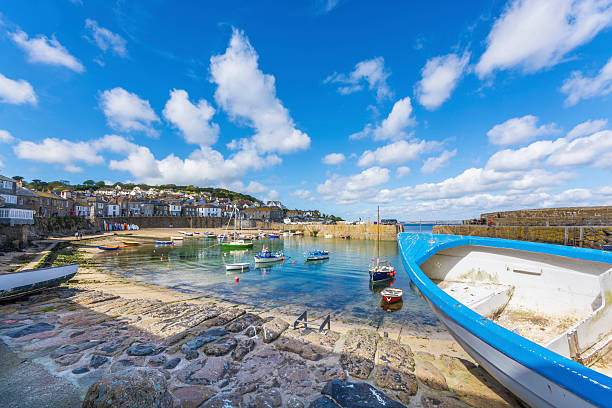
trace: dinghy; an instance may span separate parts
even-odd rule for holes
[[[309,261],[313,261],[329,259],[329,251],[314,250],[305,254],[306,259],[307,263]]]
[[[184,239],[184,237],[178,236],[172,236],[171,239],[171,241],[183,241]]]
[[[122,243],[126,246],[139,246],[141,243],[137,241],[122,241]]]
[[[285,257],[282,251],[272,252],[265,248],[253,257],[256,263],[271,263],[275,262],[284,261]]]
[[[413,233],[399,233],[398,242],[405,268],[414,285],[427,301],[434,312],[461,346],[490,374],[527,404],[536,407],[579,407],[610,406],[612,401],[612,378],[599,371],[611,366],[612,323],[612,254],[603,251],[538,243],[489,238]],[[599,363],[592,369],[587,366],[599,359]]]
[[[78,264],[64,266],[22,271],[18,272],[0,275],[0,300],[4,300],[32,293],[51,287],[56,286],[74,277],[78,271]]]
[[[223,249],[240,249],[251,248],[253,247],[253,243],[251,241],[247,241],[243,240],[239,239],[241,240],[233,240],[229,242],[223,242],[222,245]]]
[[[231,264],[227,264],[225,265],[226,271],[234,271],[238,270],[242,271],[249,270],[250,266],[250,264],[248,263],[233,263]]]
[[[120,249],[121,247],[120,245],[108,246],[102,245],[98,245],[97,248],[103,250],[107,251],[116,250]]]
[[[155,245],[172,245],[172,241],[155,241]]]
[[[402,300],[403,293],[402,289],[396,288],[384,288],[380,293],[382,298],[386,303],[390,304],[395,303]]]

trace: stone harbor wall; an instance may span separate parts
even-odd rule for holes
[[[335,238],[348,235],[353,239],[357,239],[376,240],[377,236],[377,226],[373,224],[357,225],[348,225],[342,224],[330,225],[318,224],[296,225],[276,223],[257,222],[257,228],[262,229],[266,229],[288,231],[303,231],[305,235],[322,237],[326,235],[331,235]],[[392,241],[396,240],[398,232],[403,232],[403,225],[400,224],[396,225],[380,225],[380,240]]]
[[[576,207],[533,209],[523,210],[494,212],[481,214],[481,218],[492,221],[493,225],[516,226],[603,226],[612,225],[612,206],[598,206],[596,207]]]
[[[435,225],[433,228],[433,234],[443,234],[473,236],[489,237],[564,245],[598,249],[602,249],[602,245],[612,244],[612,227],[565,226],[499,226],[469,225]]]
[[[171,226],[174,228],[221,228],[226,226],[228,222],[227,218],[208,217],[160,216],[134,216],[132,217],[111,217],[97,218],[95,220],[97,228],[102,229],[105,220],[109,224],[119,223],[136,224],[141,228],[170,228]]]
[[[34,229],[39,235],[58,234],[72,234],[77,231],[86,231],[96,229],[95,225],[89,218],[72,216],[67,216],[63,217],[35,217]]]
[[[12,226],[4,225],[0,227],[0,249],[7,250],[18,249],[26,247],[30,239],[32,234],[30,225],[18,225]]]

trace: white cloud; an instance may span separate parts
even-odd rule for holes
[[[375,196],[377,191],[377,187],[387,182],[390,178],[388,169],[379,167],[371,167],[357,174],[346,177],[342,177],[335,175],[325,181],[324,183],[317,186],[317,191],[326,200],[333,200],[339,204],[350,204],[359,201],[363,201],[372,200]]]
[[[564,81],[560,91],[568,95],[565,101],[565,106],[572,106],[576,104],[581,100],[610,94],[612,91],[612,56],[605,65],[601,69],[598,74],[593,77],[586,77],[579,71],[573,72],[569,78]]]
[[[179,129],[188,143],[198,144],[204,146],[213,144],[217,141],[219,133],[219,125],[210,121],[215,113],[215,109],[204,99],[200,99],[196,106],[189,101],[188,93],[184,90],[176,90],[170,91],[170,98],[166,104],[163,113],[164,117]]]
[[[51,65],[62,66],[70,69],[76,72],[83,73],[85,69],[81,62],[69,53],[67,49],[63,46],[53,37],[51,39],[41,35],[35,38],[30,39],[26,33],[20,30],[10,34],[11,39],[21,48],[26,52],[29,61],[33,63],[41,63]]]
[[[106,90],[100,94],[100,104],[110,126],[116,130],[125,131],[143,131],[151,136],[157,135],[157,131],[152,127],[152,123],[160,121],[158,117],[151,107],[148,101],[141,99],[138,95],[131,93],[120,87],[117,87],[110,90]]]
[[[580,137],[594,133],[599,131],[603,129],[607,126],[608,120],[606,119],[600,119],[598,120],[588,120],[575,126],[571,131],[567,133],[566,139],[570,140],[575,138]]]
[[[528,115],[518,118],[513,118],[495,126],[487,132],[490,143],[498,145],[508,145],[517,144],[530,141],[539,136],[551,134],[558,132],[557,126],[553,123],[547,125],[537,126],[538,118],[532,115]]]
[[[562,141],[554,141],[547,140],[535,142],[525,147],[515,150],[509,149],[498,151],[489,158],[486,168],[489,169],[503,171],[511,171],[529,169],[539,164],[537,163],[543,163],[543,159],[558,149]]]
[[[51,138],[46,138],[41,143],[37,143],[28,141],[20,141],[14,148],[14,152],[18,158],[47,163],[63,164],[69,172],[75,170],[74,162],[84,162],[88,164],[99,164],[104,162],[103,158],[98,153],[99,149],[94,144],[87,142],[74,142],[63,139]]]
[[[290,194],[290,195],[298,198],[302,200],[307,200],[314,201],[315,199],[316,198],[312,197],[312,193],[310,190],[302,189],[298,189],[294,191]]]
[[[11,134],[11,133],[5,130],[0,130],[0,143],[12,143],[15,139]]]
[[[126,40],[118,34],[112,32],[104,27],[100,27],[96,21],[90,19],[86,19],[85,26],[88,29],[91,36],[90,40],[94,42],[103,52],[110,50],[116,55],[123,57],[127,57]]]
[[[450,54],[429,59],[421,72],[422,76],[421,81],[417,84],[416,91],[418,102],[429,110],[433,110],[439,107],[445,101],[449,98],[466,68],[470,58],[470,54],[466,52],[461,56],[454,54]]]
[[[559,63],[567,53],[588,42],[612,23],[612,2],[608,0],[515,0],[510,2],[502,14],[496,21],[487,38],[487,48],[475,68],[477,74],[482,78],[496,70],[518,67],[525,72],[533,72]]]
[[[356,64],[354,70],[347,75],[335,73],[325,79],[325,83],[337,83],[341,84],[338,88],[338,92],[344,95],[362,90],[366,82],[369,89],[375,91],[377,96],[377,100],[381,101],[392,97],[392,93],[387,83],[387,79],[390,75],[385,69],[383,57],[378,57],[371,59],[362,61]]]
[[[247,193],[254,194],[260,194],[265,192],[269,190],[268,187],[267,187],[260,183],[255,181],[251,181],[244,189]]]
[[[316,6],[318,11],[323,14],[327,13],[331,11],[335,8],[337,7],[340,2],[340,0],[316,0]]]
[[[0,101],[5,103],[16,104],[24,104],[28,103],[33,105],[37,105],[37,97],[30,83],[22,79],[20,80],[13,80],[8,78],[1,74],[0,75]]]
[[[396,177],[398,178],[402,178],[410,174],[411,170],[409,167],[405,166],[401,166],[396,169]]]
[[[254,128],[256,133],[252,138],[257,150],[261,152],[273,152],[288,153],[308,148],[310,144],[310,139],[308,135],[297,129],[288,111],[276,96],[275,79],[272,75],[265,74],[258,68],[258,56],[243,32],[238,30],[234,29],[229,46],[224,54],[211,57],[210,64],[211,81],[217,84],[215,99],[218,105],[229,114],[230,118],[241,123],[245,123]]]
[[[335,165],[340,164],[345,161],[346,158],[344,154],[340,153],[331,153],[327,155],[322,159],[322,163],[329,165]]]
[[[424,163],[420,171],[427,174],[432,173],[444,166],[446,166],[449,160],[456,155],[457,151],[455,148],[455,150],[449,151],[446,150],[442,152],[440,156],[428,158]]]
[[[280,195],[277,190],[271,189],[273,190],[269,190],[267,195],[265,199],[264,198],[264,202],[278,200],[278,199],[280,196]]]
[[[351,139],[358,139],[370,136],[375,140],[397,140],[409,138],[412,132],[407,132],[408,128],[416,126],[416,121],[412,115],[413,111],[410,96],[397,101],[394,105],[389,115],[379,124],[375,126],[369,124],[361,131],[350,136]]]
[[[440,146],[440,142],[422,140],[409,142],[404,140],[401,140],[381,147],[373,151],[367,150],[362,154],[358,161],[358,165],[362,167],[367,167],[375,164],[383,166],[388,166],[399,165],[411,160],[415,160],[419,155],[437,148]]]

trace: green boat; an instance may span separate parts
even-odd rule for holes
[[[232,240],[234,241],[227,242],[223,242],[222,245],[223,249],[240,249],[251,248],[253,247],[253,243],[249,241],[241,240]]]
[[[202,238],[217,238],[217,235],[211,234],[204,234],[206,235]]]

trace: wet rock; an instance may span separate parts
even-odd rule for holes
[[[225,359],[217,357],[212,357],[207,359],[203,367],[191,374],[187,381],[188,384],[206,385],[212,384],[222,379],[228,371],[228,364]]]
[[[285,321],[279,318],[275,318],[268,322],[263,324],[262,329],[262,340],[266,343],[270,343],[276,339],[288,328],[289,324]]]
[[[199,355],[198,351],[190,349],[185,353],[185,359],[189,361],[192,360],[193,360],[199,357]]]
[[[379,364],[375,376],[375,386],[402,392],[412,395],[416,394],[418,386],[414,372],[415,363],[410,350],[408,346],[402,346],[397,342],[384,337],[379,343],[378,351],[379,355],[378,360]]]
[[[135,365],[134,361],[127,359],[123,359],[112,363],[110,369],[111,372],[114,373],[122,370],[127,368],[134,367]]]
[[[168,361],[164,366],[163,368],[167,370],[171,370],[177,367],[181,360],[181,358],[177,357],[176,357],[169,360]]]
[[[330,366],[326,365],[318,366],[314,374],[316,381],[321,382],[327,382],[334,379],[346,380],[346,375],[344,370],[340,366],[336,365],[332,365]]]
[[[241,369],[235,376],[239,384],[250,384],[259,382],[262,379],[269,378],[273,372],[284,360],[283,356],[277,351],[273,349],[260,349],[250,355],[242,365]]]
[[[237,341],[232,337],[225,337],[217,340],[213,342],[206,344],[203,349],[204,353],[208,355],[217,356],[222,356],[228,353],[237,347]]]
[[[280,407],[282,404],[282,398],[279,389],[272,389],[264,392],[265,393],[258,394],[255,398],[255,408],[261,408]]]
[[[194,408],[198,407],[205,401],[213,397],[216,393],[214,390],[208,387],[190,386],[185,387],[178,387],[173,389],[173,393],[180,401],[180,406],[183,408]]]
[[[108,356],[113,356],[117,355],[121,353],[129,346],[130,340],[129,336],[125,336],[123,337],[109,342],[103,346],[98,348],[97,351],[100,354]]]
[[[164,408],[169,408],[173,407],[173,398],[167,387],[167,383],[163,374],[158,370],[139,368],[140,369],[126,370],[105,376],[93,384],[88,390],[83,403],[83,408],[121,407]]]
[[[312,402],[309,406],[309,408],[336,408],[341,407],[329,398],[325,396],[321,396]]]
[[[230,309],[222,313],[218,316],[212,319],[208,320],[205,324],[209,327],[217,326],[221,326],[225,325],[231,321],[245,314],[245,311],[239,308],[230,308]]]
[[[240,340],[237,344],[236,348],[232,351],[232,358],[237,361],[241,360],[251,351],[255,348],[256,342],[252,339],[248,339],[244,340]]]
[[[24,336],[54,330],[55,326],[45,322],[41,322],[33,324],[5,333],[7,336],[13,338],[19,338]]]
[[[230,332],[237,333],[243,331],[251,326],[255,327],[263,321],[260,316],[250,313],[246,313],[246,314],[230,323],[226,326],[226,330]]]
[[[206,401],[200,408],[241,408],[244,406],[242,400],[242,396],[238,394],[232,394],[220,394]]]
[[[127,350],[127,354],[133,356],[146,356],[150,355],[159,354],[164,348],[162,347],[158,347],[154,344],[150,343],[133,343]]]
[[[379,407],[396,408],[405,407],[404,405],[390,398],[381,391],[366,383],[353,383],[337,380],[332,380],[326,384],[322,391],[323,394],[330,397],[342,407]]]
[[[365,330],[352,330],[347,333],[345,343],[340,358],[340,362],[343,368],[351,375],[358,378],[367,379],[374,367],[374,362],[376,351],[376,347],[379,337],[377,333]]]
[[[453,397],[447,396],[441,396],[430,393],[424,393],[421,397],[421,402],[424,408],[465,408],[466,404]]]
[[[196,361],[191,363],[187,366],[177,372],[176,375],[177,380],[184,383],[188,383],[190,376],[194,373],[202,368],[204,364],[205,363],[200,361]]]
[[[82,374],[86,373],[90,371],[88,367],[84,366],[73,369],[72,372],[74,374]]]
[[[84,330],[80,330],[73,332],[70,336],[70,338],[74,338],[75,337],[80,336],[86,333]]]
[[[275,347],[280,350],[286,351],[297,354],[303,358],[313,361],[317,361],[328,356],[332,353],[334,344],[339,338],[338,334],[331,332],[324,334],[319,334],[318,331],[312,330],[305,331],[303,330],[286,330],[275,343]]]
[[[309,397],[321,387],[316,386],[311,376],[312,369],[304,364],[301,360],[296,359],[291,361],[286,361],[278,370],[278,380],[282,389],[285,390],[291,390],[290,394],[305,398]]]
[[[181,351],[185,353],[190,349],[192,350],[196,350],[206,344],[216,340],[228,334],[226,330],[222,328],[215,328],[208,330],[201,333],[195,338],[185,343],[181,347]]]
[[[56,363],[62,366],[68,366],[74,364],[80,360],[83,354],[84,353],[76,353],[74,354],[67,354],[57,358],[55,360]]]
[[[150,358],[148,362],[148,365],[152,367],[158,367],[162,366],[166,363],[167,359],[165,355],[158,355]]]
[[[65,345],[55,350],[51,353],[51,357],[54,358],[69,354],[80,352],[91,348],[99,345],[105,342],[104,340],[88,340],[86,339],[74,344]]]
[[[93,355],[90,361],[90,362],[89,366],[97,369],[108,361],[108,357],[103,356],[99,355]]]
[[[440,390],[444,391],[449,389],[445,378],[443,374],[431,363],[427,361],[418,361],[416,367],[416,377],[424,384],[429,387],[433,389]]]
[[[303,402],[294,396],[292,396],[287,399],[286,406],[288,408],[305,408],[305,406]]]

